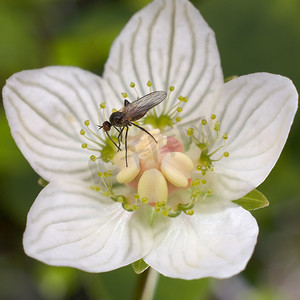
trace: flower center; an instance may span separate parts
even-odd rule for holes
[[[152,207],[153,211],[164,216],[175,217],[182,212],[188,215],[193,215],[193,208],[196,202],[204,199],[211,194],[212,190],[207,188],[206,173],[214,171],[214,163],[225,157],[229,156],[228,152],[224,152],[216,158],[216,154],[226,145],[227,134],[220,135],[220,123],[212,113],[209,121],[202,119],[199,128],[189,128],[186,133],[188,138],[186,146],[174,135],[166,135],[166,129],[181,121],[179,114],[182,110],[182,104],[187,102],[187,98],[182,96],[177,97],[179,101],[174,101],[173,96],[174,87],[171,85],[166,99],[162,103],[162,107],[152,109],[142,118],[134,122],[139,128],[132,126],[125,129],[123,134],[122,130],[112,126],[109,135],[99,135],[101,131],[92,129],[89,120],[84,121],[85,129],[81,129],[80,134],[88,141],[82,144],[82,148],[98,153],[90,156],[90,161],[94,163],[90,170],[98,176],[93,176],[95,184],[91,185],[92,189],[115,201],[120,202],[123,208],[128,211],[134,211],[145,205]],[[99,123],[103,124],[108,119],[105,113],[106,103],[101,103],[98,113]],[[191,155],[183,150],[188,148],[196,150],[196,158]],[[140,99],[134,83],[129,85],[136,93]],[[147,84],[151,93],[152,84],[149,80]],[[120,93],[124,98],[128,98],[128,93]],[[140,125],[145,126],[140,131]],[[112,113],[118,111],[113,108]],[[149,128],[149,124],[153,129]]]
[[[135,196],[134,203],[130,203],[136,208],[145,203],[154,207],[163,214],[170,212],[171,208],[168,204],[168,199],[172,194],[181,189],[185,189],[189,188],[191,180],[191,174],[194,168],[194,163],[188,156],[183,153],[183,145],[175,138],[162,135],[158,129],[154,129],[149,131],[151,135],[155,137],[157,143],[148,135],[143,132],[128,138],[128,164],[127,168],[124,157],[125,151],[121,151],[116,154],[113,161],[118,168],[118,172],[116,179],[119,183],[126,184],[137,192],[138,197]],[[128,205],[131,201],[127,200]]]

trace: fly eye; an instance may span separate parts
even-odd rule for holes
[[[111,128],[111,124],[107,121],[105,121],[102,126],[104,131],[109,131]]]

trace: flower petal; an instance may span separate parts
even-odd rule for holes
[[[224,278],[229,277],[238,273],[244,269],[253,251],[256,241],[258,233],[258,226],[251,214],[240,207],[232,203],[221,203],[218,201],[212,202],[210,198],[209,200],[199,204],[193,216],[189,216],[182,214],[178,217],[174,219],[167,219],[163,222],[157,223],[155,229],[155,238],[153,250],[144,258],[145,262],[154,268],[159,272],[166,276],[184,279],[194,279],[206,277]]]
[[[298,102],[298,94],[292,82],[287,78],[281,76],[264,73],[258,73],[237,78],[225,84],[223,88],[216,92],[211,100],[211,107],[203,109],[208,113],[215,113],[220,120],[221,124],[221,132],[228,132],[228,137],[227,144],[223,151],[229,151],[230,157],[221,159],[216,165],[214,173],[218,174],[219,179],[213,182],[218,182],[219,186],[215,186],[215,193],[217,189],[220,195],[234,199],[242,197],[263,182],[275,164],[287,139],[297,108]],[[216,153],[216,157],[221,153]]]
[[[154,90],[163,90],[167,91],[170,85],[175,86],[175,99],[179,93],[196,101],[188,103],[180,116],[186,116],[198,108],[204,97],[216,87],[223,83],[223,78],[218,51],[214,34],[195,7],[189,2],[185,0],[156,0],[134,15],[115,41],[111,49],[110,55],[105,67],[104,77],[115,91],[126,91],[130,93],[132,99],[136,98],[134,91],[128,91],[130,82],[136,82],[137,90],[143,95],[148,93],[149,89],[146,84],[148,80],[152,81]],[[161,110],[164,105],[159,105],[156,109]]]
[[[141,209],[134,213],[123,210],[120,203],[116,203],[89,188],[85,183],[73,181],[53,181],[40,194],[34,203],[28,215],[28,220],[23,242],[25,251],[28,255],[50,265],[75,267],[90,272],[101,272],[115,269],[131,263],[139,259],[148,252],[152,245],[152,236],[147,223],[147,218],[143,218]]]
[[[99,122],[97,113],[100,102],[107,100],[113,100],[114,96],[109,88],[101,78],[89,72],[73,67],[48,67],[43,69],[24,71],[16,74],[9,78],[3,90],[3,97],[6,114],[11,128],[12,134],[19,148],[38,174],[49,181],[58,176],[72,176],[76,174],[77,178],[84,178],[89,177],[88,158],[91,155],[80,147],[84,140],[80,133],[84,120],[89,119],[94,130],[98,130],[96,126]]]

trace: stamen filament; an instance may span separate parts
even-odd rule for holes
[[[83,137],[84,135],[84,139],[85,138],[91,142],[99,146],[100,147],[104,146],[103,145],[90,138],[84,134]]]
[[[87,146],[87,147],[84,148],[91,151],[93,151],[101,153],[101,150],[99,149],[91,148]]]
[[[168,91],[167,99],[166,99],[164,107],[161,113],[162,116],[165,112],[169,102],[170,98],[170,96],[173,90],[170,88],[169,89],[169,93]]]
[[[212,152],[208,154],[208,156],[212,156],[213,155],[225,146],[226,142],[225,144],[225,140],[223,145],[222,145]]]
[[[137,90],[135,86],[135,84],[136,83],[132,82],[131,81],[130,86],[135,92],[137,97],[135,98],[137,99],[141,98],[140,97]]]

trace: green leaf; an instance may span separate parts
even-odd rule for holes
[[[132,266],[136,274],[140,274],[144,272],[149,266],[143,259],[141,259],[137,261],[133,263],[132,262]]]
[[[225,78],[224,81],[225,83],[237,78],[239,77],[236,75],[232,75],[230,76]]]
[[[269,205],[269,201],[267,199],[262,193],[255,189],[243,197],[239,199],[235,200],[232,201],[245,209],[249,211],[259,209],[265,207]]]

